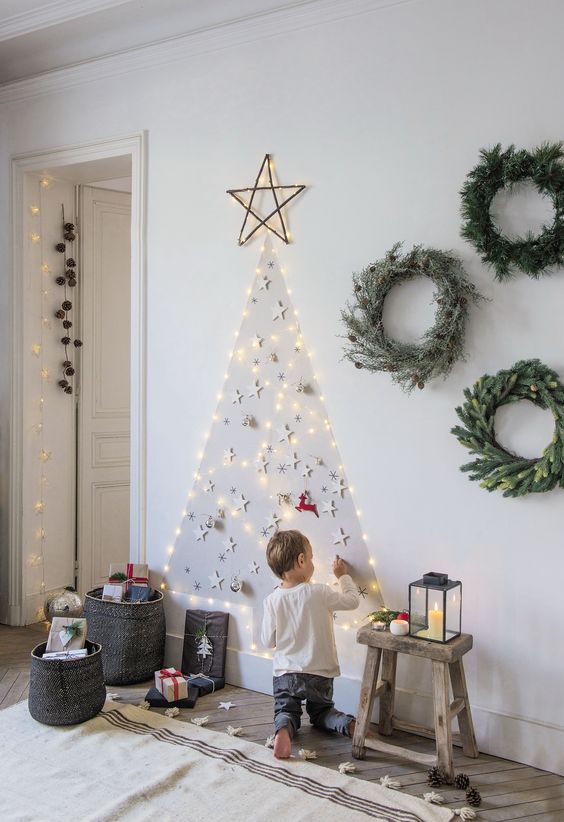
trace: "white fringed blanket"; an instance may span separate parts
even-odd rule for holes
[[[182,723],[129,705],[107,702],[102,714],[82,725],[60,728],[44,726],[31,719],[25,702],[0,712],[0,736],[3,748],[0,763],[0,819],[15,822],[75,819],[85,822],[131,821],[250,822],[306,822],[355,822],[369,818],[389,822],[449,822],[452,811],[427,804],[419,799],[306,762],[291,760],[280,763],[273,759],[272,751],[239,738]]]

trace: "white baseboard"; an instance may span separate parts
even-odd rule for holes
[[[20,626],[24,624],[22,620],[22,610],[20,605],[10,605],[7,594],[0,594],[0,624],[3,624],[11,626]]]
[[[479,750],[484,753],[520,762],[527,765],[564,775],[564,727],[545,723],[533,719],[503,713],[479,706],[472,706],[472,713]],[[243,652],[227,648],[226,681],[230,684],[267,694],[272,694],[272,661],[257,654]],[[396,688],[396,713],[405,720],[432,727],[432,694],[425,692]],[[349,713],[356,713],[360,689],[360,679],[341,676],[335,680],[335,701],[338,708]],[[167,634],[165,665],[181,665],[183,636]],[[377,721],[378,701],[376,703],[373,719]]]

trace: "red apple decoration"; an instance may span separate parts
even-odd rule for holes
[[[405,611],[401,612],[400,612],[396,618],[396,619],[401,620],[409,621],[409,613]]]

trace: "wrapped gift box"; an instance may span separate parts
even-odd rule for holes
[[[225,678],[209,677],[202,675],[188,676],[188,687],[189,691],[193,688],[197,691],[199,696],[210,694],[225,687]]]
[[[125,596],[126,601],[133,602],[148,602],[152,591],[152,589],[145,585],[136,584],[130,584]]]
[[[155,688],[150,688],[145,697],[145,701],[147,701],[151,707],[161,707],[168,708],[172,707],[185,708],[193,708],[199,695],[199,692],[197,688],[188,686],[187,691],[187,697],[185,698],[174,701],[167,701],[163,695]]]
[[[86,619],[82,618],[62,617],[54,617],[50,629],[46,647],[46,652],[66,651],[84,648],[86,639],[87,623]]]
[[[111,563],[108,582],[121,583],[129,582],[148,587],[148,564],[123,563]]]
[[[102,600],[105,601],[122,602],[125,591],[125,583],[118,584],[116,583],[108,583],[103,586],[102,596]]]
[[[188,697],[188,688],[186,680],[180,671],[173,668],[166,668],[155,672],[155,686],[167,702],[171,703]]]
[[[68,651],[61,651],[47,652],[43,653],[42,658],[45,659],[55,659],[66,660],[80,658],[84,657],[88,655],[88,651],[85,647],[81,649],[76,649]]]
[[[185,630],[182,661],[182,669],[188,675],[203,674],[218,683],[222,680],[222,685],[216,684],[215,688],[223,687],[225,674],[225,665],[229,617],[229,613],[217,611],[196,610],[186,610]]]

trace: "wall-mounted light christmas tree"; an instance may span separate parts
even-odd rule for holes
[[[238,606],[251,606],[252,620],[244,619],[255,636],[262,614],[262,601],[278,583],[265,562],[265,547],[276,529],[297,528],[307,535],[314,549],[315,581],[334,584],[331,567],[336,552],[349,562],[362,602],[356,621],[383,603],[373,565],[349,484],[325,408],[322,396],[290,297],[278,257],[269,235],[264,245],[217,408],[175,544],[170,546],[162,587],[176,593],[190,594],[190,602],[230,606],[235,616]],[[351,628],[347,621],[336,627]]]

